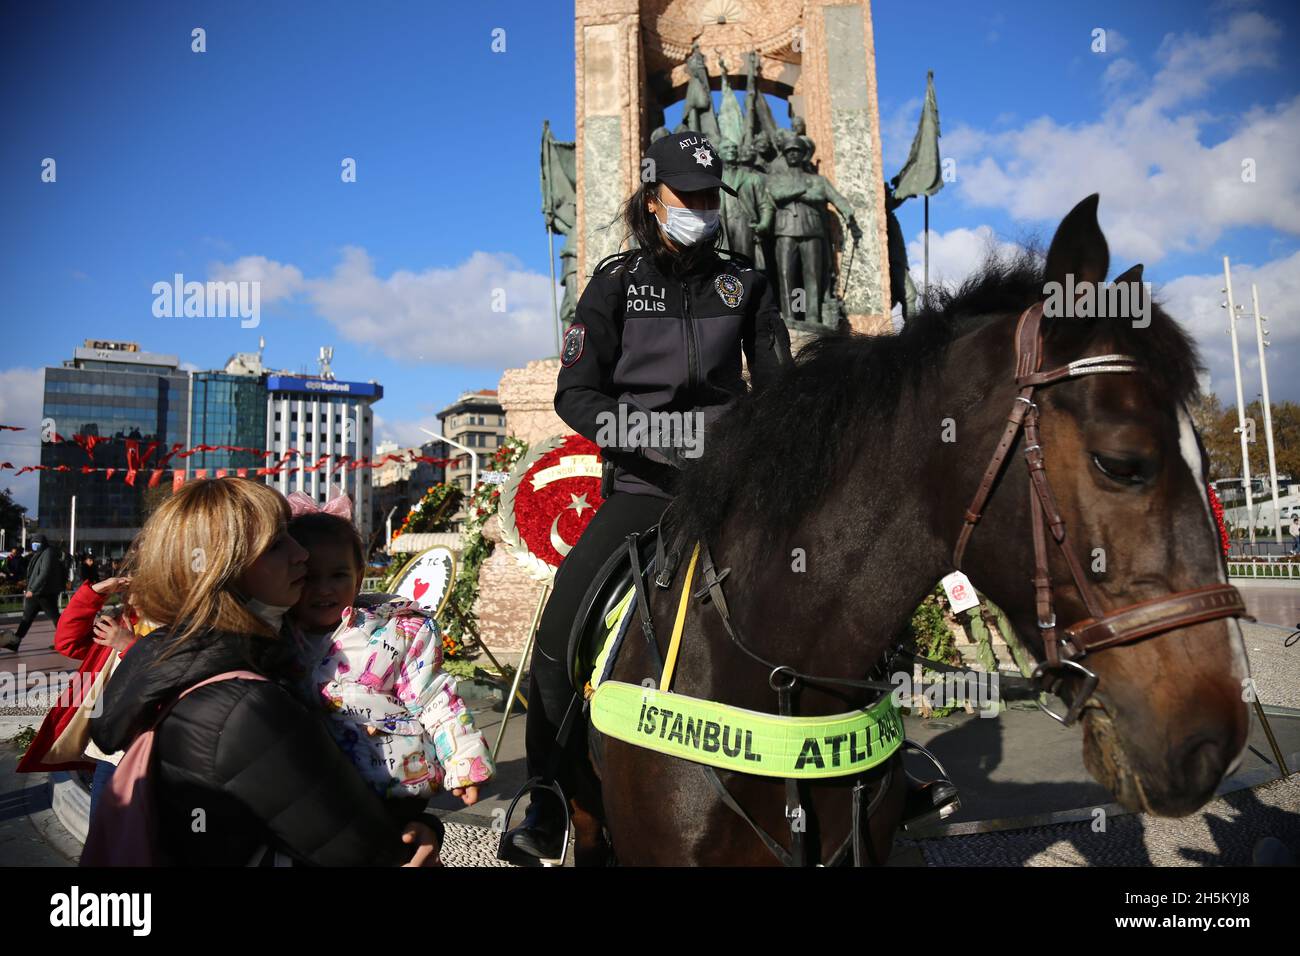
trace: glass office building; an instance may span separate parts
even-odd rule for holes
[[[372,404],[383,396],[383,387],[373,382],[339,382],[328,376],[301,376],[272,372],[262,365],[261,353],[236,353],[223,370],[181,371],[177,357],[143,352],[136,343],[87,341],[62,367],[45,369],[44,416],[63,441],[43,444],[40,462],[48,468],[39,474],[38,527],[54,542],[67,546],[71,539],[72,499],[76,496],[76,547],[118,558],[141,528],[148,513],[171,490],[174,470],[185,472],[184,480],[225,474],[263,481],[282,492],[303,491],[323,504],[336,489],[353,497],[357,526],[367,536],[372,526],[372,474],[352,464],[370,457],[373,446]],[[156,462],[177,442],[185,449],[201,446],[232,446],[253,451],[203,450],[167,461],[157,489],[147,489]],[[125,483],[129,441],[136,441],[141,455],[156,441],[154,454],[139,470],[134,487]],[[255,474],[264,464],[281,468],[269,477]],[[90,437],[106,442],[86,451]]]
[[[192,373],[192,417],[190,435],[190,445],[229,446],[256,449],[265,449],[267,396],[264,376],[209,371]],[[232,475],[240,468],[256,469],[263,466],[264,458],[259,453],[218,450],[194,453],[186,463],[192,474],[197,469],[206,469],[209,477],[213,477],[218,469],[225,469]]]
[[[68,471],[42,470],[39,479],[38,521],[41,532],[66,548],[70,539],[73,494],[76,498],[77,519],[76,540],[78,550],[92,549],[97,555],[120,556],[141,526],[143,518],[142,500],[151,472],[147,464],[132,487],[124,482],[129,440],[138,441],[141,455],[152,441],[159,443],[150,464],[174,442],[185,442],[189,420],[189,375],[179,369],[178,357],[144,352],[134,343],[89,341],[61,366],[45,368],[43,417],[63,441],[42,443],[40,463],[49,469],[67,465]],[[76,435],[110,440],[93,448],[91,454],[73,440]],[[108,479],[103,471],[82,473],[82,467],[122,469]]]

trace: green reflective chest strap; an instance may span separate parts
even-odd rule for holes
[[[867,709],[816,717],[783,717],[608,679],[597,687],[591,701],[591,721],[601,733],[660,753],[732,771],[779,778],[814,779],[854,775],[884,762],[903,745],[902,717],[891,693]]]

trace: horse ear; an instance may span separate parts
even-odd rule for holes
[[[1049,248],[1044,275],[1044,283],[1058,283],[1060,288],[1077,288],[1085,283],[1100,283],[1104,281],[1109,267],[1108,245],[1097,221],[1098,194],[1094,193],[1080,202],[1067,214],[1058,227]],[[1067,276],[1073,279],[1067,284]]]
[[[1133,266],[1114,280],[1114,284],[1117,285],[1128,282],[1135,282],[1139,283],[1142,281],[1144,266],[1140,263]]]

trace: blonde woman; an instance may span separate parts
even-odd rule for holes
[[[159,625],[125,655],[105,690],[103,714],[91,722],[91,738],[105,753],[120,751],[156,720],[160,709],[205,678],[238,669],[264,674],[266,681],[227,680],[201,688],[181,699],[157,728],[152,769],[160,841],[168,857],[183,865],[235,865],[270,861],[276,853],[308,865],[421,865],[437,863],[436,818],[415,823],[418,809],[406,803],[391,810],[374,794],[333,741],[321,716],[296,696],[304,665],[282,627],[283,614],[300,598],[306,573],[306,552],[286,532],[289,504],[272,489],[251,480],[227,478],[189,482],[157,510],[140,535],[131,568],[131,603],[141,616]]]

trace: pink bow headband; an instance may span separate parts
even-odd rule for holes
[[[322,507],[310,496],[302,492],[293,492],[287,496],[292,518],[317,513],[329,514],[351,522],[353,518],[353,506],[352,501],[348,495],[342,494],[333,497]]]

